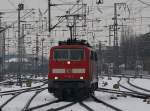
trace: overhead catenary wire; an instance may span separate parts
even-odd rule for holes
[[[64,0],[58,0],[60,1],[67,2]],[[130,1],[132,0],[128,0],[126,1]],[[112,5],[111,7],[113,7]],[[69,0],[69,2],[70,2],[70,1]]]
[[[2,30],[1,29],[0,33],[10,28],[11,27],[13,27],[11,26],[17,23],[17,21],[14,21],[12,24],[6,27]],[[20,18],[25,19],[27,15],[31,13],[34,9],[32,9],[29,11]]]
[[[150,6],[150,4],[141,0],[136,0],[143,4],[148,5],[146,6]]]
[[[16,9],[16,7],[13,2],[12,2],[9,0],[7,0],[14,9]]]
[[[67,2],[63,0],[58,0],[62,3],[67,4],[73,3],[71,2]]]
[[[52,30],[65,20],[66,18],[59,17],[59,20],[58,18],[59,21],[50,29]],[[84,7],[82,5],[80,8],[72,12],[71,14],[75,14],[77,12]],[[71,9],[67,10],[70,11],[70,10]]]

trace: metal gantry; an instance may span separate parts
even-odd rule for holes
[[[4,78],[5,68],[5,32],[3,31],[1,32],[0,33],[0,80],[1,82]],[[1,17],[2,19],[1,15],[4,14],[0,12],[0,31],[4,29],[4,27],[2,26]]]
[[[41,43],[42,47],[41,45],[42,50],[41,48],[42,54],[42,59],[41,57],[42,62],[41,66],[42,70],[42,74],[43,72],[44,65],[43,67],[44,63],[44,45],[43,47],[44,43],[44,40],[46,39],[43,38],[41,39]]]
[[[22,46],[21,48],[22,40],[20,39],[22,39],[21,35],[20,31],[21,33],[20,29],[21,29],[20,21],[21,23],[20,16],[21,10],[25,9],[24,8],[24,4],[19,4],[18,7],[18,67],[17,80],[17,85],[22,86],[21,74],[21,70],[22,66],[21,67],[22,61]]]
[[[114,50],[114,74],[119,74],[119,45],[118,30],[118,25],[119,27],[118,22],[118,15],[119,17],[118,10],[117,12],[118,7],[123,7],[121,6],[126,7],[126,3],[114,3],[114,19],[113,17],[114,21],[114,27],[113,25],[114,29],[114,44],[113,42]]]

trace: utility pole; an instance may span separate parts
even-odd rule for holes
[[[40,35],[36,34],[36,51],[35,64],[36,68],[35,69],[36,76],[39,72],[38,66],[38,62],[39,58],[38,59],[39,51],[39,39],[38,41],[39,37],[38,36]]]
[[[118,59],[119,55],[117,54],[119,54],[119,50],[118,41],[118,27],[117,14],[117,3],[115,3],[114,6],[114,45],[113,43],[114,47],[114,69],[113,73],[116,74],[120,73],[119,72],[119,62],[118,64],[119,60],[118,62],[119,57]]]
[[[2,33],[0,33],[0,81],[4,80],[3,79],[3,70],[2,72],[3,68],[2,70],[3,66],[3,61],[2,52],[3,54],[2,47],[2,43],[3,45],[2,41],[3,41]],[[3,13],[0,13],[0,31],[2,29],[1,24],[1,14]]]
[[[101,73],[102,75],[101,71],[102,72],[103,61],[102,54],[102,47],[101,49],[102,45],[101,47],[101,41],[99,41],[99,70],[100,68],[99,73],[100,75],[98,76],[102,76]]]
[[[121,8],[122,6],[124,10],[124,12],[127,7],[126,3],[115,3],[114,6],[114,73],[119,74],[119,47],[118,32],[118,25],[119,27],[118,22],[118,17],[119,15],[117,11],[118,7]]]
[[[4,78],[5,62],[5,32],[3,31],[0,33],[0,80],[1,82]],[[1,16],[3,13],[0,12],[0,30],[4,30],[3,29],[1,21],[2,16],[1,18]]]
[[[11,64],[9,62],[10,56],[9,51],[10,43],[9,45],[10,40],[9,36],[10,38],[10,29],[8,29],[7,35],[8,33],[7,37],[8,35],[7,42],[7,53],[8,59],[7,64]],[[9,70],[6,71],[9,72]]]
[[[109,46],[111,46],[111,26],[109,24]]]
[[[48,27],[49,33],[50,35],[51,31],[51,0],[48,0],[48,25],[49,29]]]
[[[25,54],[25,50],[24,37],[24,33],[26,24],[22,24],[22,32],[20,40],[20,52],[21,50],[20,55],[20,70],[23,71],[24,71],[24,62]],[[22,73],[22,72],[21,71],[21,73]]]
[[[41,39],[42,45],[42,74],[44,72],[43,67],[44,63],[43,65],[44,62],[43,59],[44,61],[44,44],[43,43],[45,39],[43,38]]]
[[[20,34],[21,36],[20,31],[20,27],[21,29],[20,22],[20,14],[21,10],[25,9],[24,8],[24,4],[19,4],[18,7],[18,67],[17,80],[17,84],[18,86],[22,86],[21,73],[21,51],[22,53],[21,48],[21,37]]]
[[[73,18],[73,35],[75,39],[77,34],[76,33],[77,30],[76,29],[76,21],[77,17],[75,15]]]
[[[114,6],[114,46],[117,47],[118,45],[118,23],[117,18],[118,20],[117,15],[117,3],[115,3]]]
[[[109,46],[111,46],[111,36],[114,36],[110,33],[113,31],[114,31],[114,25],[109,25]]]
[[[118,6],[120,7],[124,6],[122,7],[126,8],[126,3],[114,3],[114,19],[113,17],[114,21],[114,74],[119,74],[119,47],[118,32],[118,14],[117,10]]]

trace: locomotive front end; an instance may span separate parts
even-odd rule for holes
[[[49,67],[49,73],[48,77],[49,79],[48,88],[49,92],[54,93],[55,96],[57,97],[61,97],[65,94],[69,95],[69,93],[72,94],[74,93],[75,94],[79,93],[79,91],[87,90],[89,88],[90,84],[89,79],[90,79],[89,74],[89,55],[88,55],[89,53],[87,49],[85,47],[75,45],[77,46],[60,46],[52,48],[50,52],[51,53]],[[81,91],[80,93],[82,93]]]

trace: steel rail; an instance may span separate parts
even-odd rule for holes
[[[94,100],[99,103],[101,103],[106,106],[116,111],[124,111],[110,104],[106,103],[106,102],[96,98],[94,95],[91,95],[91,96],[93,99]]]
[[[43,84],[38,86],[36,86],[34,87],[21,89],[15,90],[4,91],[0,92],[0,94],[3,94],[15,92],[21,91],[34,89],[39,88],[45,85],[46,83]],[[0,96],[1,96],[2,95],[0,95]]]
[[[128,84],[132,86],[133,87],[134,87],[143,91],[148,92],[150,93],[150,90],[143,88],[133,84],[132,82],[131,84],[129,77],[128,79]]]
[[[32,90],[28,89],[17,93],[13,96],[10,98],[0,106],[0,111],[2,111],[2,108],[5,106],[15,98],[20,95],[27,92],[33,91],[37,90],[36,91],[47,89],[47,87],[44,88]]]
[[[94,110],[82,102],[80,102],[78,103],[89,111],[94,111]]]
[[[17,91],[6,93],[0,94],[0,96],[12,95],[16,95],[15,94],[26,90],[19,90],[21,91]],[[44,89],[47,89],[49,87],[45,87],[43,88],[39,88],[31,89],[28,91],[36,91]],[[28,90],[28,89],[27,88],[27,90]]]
[[[39,90],[35,92],[35,94],[28,101],[22,110],[22,111],[26,111],[29,107],[34,98],[40,93],[46,89]],[[46,88],[47,89],[47,88]]]
[[[120,84],[121,78],[120,79],[118,82],[118,85],[123,88],[127,90],[135,93],[136,94],[143,96],[144,98],[145,99],[150,97],[150,94],[147,94],[136,91],[126,87]]]
[[[26,92],[29,92],[27,90],[25,91],[23,91],[16,94],[10,98],[0,106],[0,111],[2,111],[2,108],[5,106],[15,98],[20,95]]]
[[[77,103],[78,102],[72,102],[66,105],[64,105],[60,107],[54,109],[54,108],[49,109],[46,111],[58,111],[71,106]]]
[[[61,102],[61,100],[56,100],[54,101],[53,101],[40,105],[29,108],[24,111],[30,111],[38,109],[55,103]]]
[[[120,94],[121,94],[133,97],[138,98],[144,99],[148,98],[142,95],[137,94],[133,92],[123,91],[114,90],[110,89],[106,89],[106,91],[104,88],[100,89],[102,88],[98,88],[96,91],[109,93]]]

